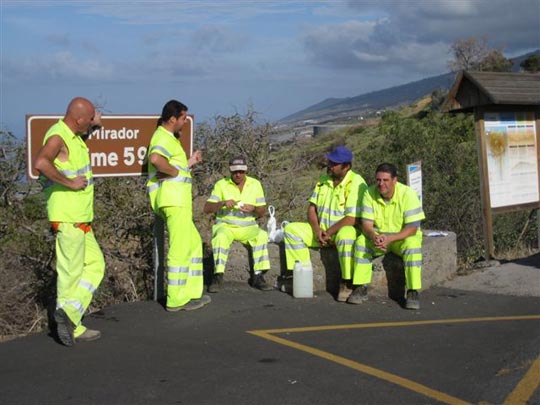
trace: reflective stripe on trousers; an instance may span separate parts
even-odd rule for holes
[[[56,233],[57,281],[57,308],[62,308],[75,326],[74,337],[80,336],[86,329],[80,322],[92,299],[94,293],[100,284],[104,275],[105,267],[104,257],[92,231],[86,231],[71,223],[55,223]]]
[[[253,271],[264,271],[270,269],[270,264],[268,250],[268,233],[256,225],[237,227],[230,226],[224,223],[220,223],[213,226],[212,248],[215,268],[214,273],[224,273],[231,244],[235,241],[250,245],[252,249],[253,259]]]
[[[169,249],[167,255],[167,264],[168,268],[167,279],[167,307],[176,307],[184,305],[192,299],[197,299],[201,298],[203,291],[202,241],[192,219],[192,211],[190,207],[165,207],[160,210],[167,226],[169,238]]]
[[[292,271],[296,260],[307,266],[311,263],[310,256],[309,247],[320,247],[319,243],[309,224],[302,222],[294,222],[286,225],[284,232],[284,238],[287,269]],[[351,279],[353,267],[353,248],[357,233],[354,227],[350,226],[343,226],[337,233],[333,235],[332,240],[335,243],[339,259],[341,271],[341,277],[346,280]]]
[[[407,289],[412,289],[417,290],[421,289],[422,249],[421,251],[422,241],[422,236],[415,235],[398,242],[390,243],[388,251],[393,253],[403,258],[406,283]],[[385,254],[385,252],[375,248],[373,242],[361,233],[356,240],[354,248],[354,273],[353,284],[370,284],[372,277],[372,258]]]

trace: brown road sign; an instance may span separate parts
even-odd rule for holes
[[[89,151],[94,177],[132,176],[140,176],[146,173],[146,165],[145,158],[150,140],[156,128],[156,124],[159,116],[149,115],[103,115],[101,120],[103,127],[93,132],[86,141]],[[44,137],[49,128],[64,116],[58,115],[26,115],[27,139],[27,175],[29,179],[38,179],[38,173],[33,166],[33,161],[43,142]],[[193,116],[189,114],[180,136],[181,142],[188,157],[192,155],[193,133]]]

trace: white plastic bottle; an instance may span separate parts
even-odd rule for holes
[[[313,272],[311,264],[307,265],[303,265],[298,261],[296,261],[294,266],[293,273],[293,296],[296,298],[313,298]]]

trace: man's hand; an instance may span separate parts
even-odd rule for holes
[[[91,122],[91,126],[94,127],[100,127],[102,126],[101,119],[102,116],[101,112],[97,111],[96,111],[93,119]]]
[[[255,210],[255,206],[250,204],[245,204],[245,203],[241,206],[239,206],[239,210],[242,212],[247,213],[251,213]]]
[[[389,235],[381,234],[382,235],[377,235],[374,240],[374,243],[375,247],[381,250],[386,252],[388,248],[388,246],[391,242]]]
[[[317,239],[320,245],[324,247],[327,246],[327,245],[329,238],[325,231],[319,228],[318,232],[317,233]]]
[[[72,179],[71,179],[70,183],[69,188],[73,190],[80,190],[85,188],[88,184],[88,180],[83,176],[79,176]]]
[[[203,161],[203,158],[202,151],[198,150],[196,150],[188,160],[188,166],[191,167]]]

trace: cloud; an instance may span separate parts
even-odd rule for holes
[[[51,54],[39,54],[23,57],[16,57],[4,56],[3,62],[3,66],[5,77],[16,80],[32,81],[49,80],[83,80],[98,81],[110,79],[114,75],[114,70],[111,64],[106,64],[95,59],[82,59],[78,58],[70,52],[66,51],[62,51]]]
[[[219,25],[204,25],[192,33],[191,38],[191,44],[190,44],[194,51],[201,52],[223,53],[241,50],[250,39],[242,35]]]
[[[521,0],[517,1],[499,0],[436,0],[424,1],[420,0],[399,2],[390,0],[366,1],[359,2],[351,0],[348,2],[350,9],[362,15],[375,11],[386,15],[394,32],[398,32],[405,36],[412,36],[416,41],[424,43],[432,43],[440,41],[451,43],[458,39],[474,36],[486,36],[490,45],[494,47],[506,47],[509,52],[520,52],[524,50],[540,47],[540,5],[538,0]]]
[[[308,32],[303,38],[303,42],[306,50],[311,61],[322,66],[342,68],[346,69],[358,67],[361,63],[367,61],[368,57],[372,60],[378,59],[381,56],[370,52],[370,46],[369,39],[374,27],[376,23],[372,22],[362,22],[352,21],[343,24],[331,25],[316,27]]]
[[[455,40],[474,36],[487,38],[489,46],[502,49],[508,57],[540,47],[540,8],[538,0],[526,0],[515,2],[500,0],[441,0],[396,2],[392,0],[364,1],[356,1],[350,0],[348,21],[320,26],[307,27],[302,40],[308,61],[327,69],[378,69],[382,71],[398,71],[413,70],[417,73],[437,74],[445,71],[447,62],[450,58],[450,46]]]
[[[80,6],[83,13],[109,17],[113,17],[127,24],[145,25],[150,24],[168,24],[173,23],[190,25],[191,23],[202,24],[221,24],[250,19],[264,15],[287,15],[291,13],[305,11],[305,1],[250,1],[210,1],[206,0],[196,1],[183,1],[156,0],[152,1],[138,1],[130,2],[128,7],[123,2],[105,2],[87,1],[80,2]],[[313,4],[321,1],[314,0]]]

